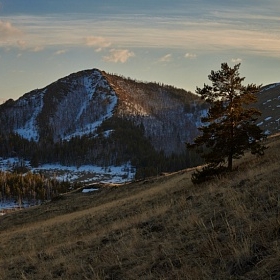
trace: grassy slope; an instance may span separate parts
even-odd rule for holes
[[[182,172],[114,188],[106,188],[98,192],[89,194],[75,193],[66,195],[59,199],[35,208],[21,211],[0,217],[0,279],[163,279],[280,279],[280,249],[278,245],[280,240],[279,157],[280,140],[274,137],[265,156],[258,160],[249,155],[237,162],[239,168],[226,178],[221,178],[200,186],[195,186],[190,182],[191,172]]]

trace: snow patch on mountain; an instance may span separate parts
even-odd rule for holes
[[[16,134],[17,133],[24,138],[28,140],[33,140],[37,142],[39,139],[39,135],[37,121],[37,117],[41,111],[43,107],[43,97],[46,91],[46,89],[39,94],[38,95],[34,95],[29,99],[31,104],[33,104],[32,108],[34,108],[33,114],[31,114],[29,119],[27,119],[23,126],[20,128],[15,129]],[[24,98],[25,99],[20,99],[18,102],[18,106],[21,107],[28,105],[28,101]]]
[[[117,96],[99,70],[93,70],[95,71],[85,73],[79,77],[76,77],[65,79],[65,85],[67,89],[66,93],[57,105],[56,110],[51,118],[49,122],[53,130],[53,136],[56,142],[61,139],[68,140],[74,137],[94,133],[98,126],[100,126],[105,119],[109,118],[113,115],[113,111],[118,101]]]
[[[67,140],[71,139],[72,137],[85,135],[86,134],[94,133],[98,127],[102,124],[102,122],[113,115],[113,111],[116,105],[117,105],[118,99],[115,92],[108,87],[104,80],[102,80],[101,74],[96,81],[89,77],[84,78],[84,87],[85,93],[78,113],[75,119],[75,123],[79,124],[75,127],[75,131],[65,136],[65,135],[60,138]],[[95,101],[97,103],[96,106],[101,106],[103,110],[100,114],[97,114],[94,121],[90,120],[88,122],[84,122],[80,127],[81,120],[84,119],[88,109],[94,106]],[[95,108],[95,112],[101,109],[99,108]],[[105,89],[105,92],[99,89],[100,88]],[[95,99],[95,94],[98,95]],[[95,100],[98,99],[98,102]]]

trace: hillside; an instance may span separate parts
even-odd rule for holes
[[[180,153],[185,150],[185,141],[191,141],[196,137],[198,133],[197,127],[201,125],[201,117],[206,114],[207,105],[202,102],[198,96],[190,92],[170,86],[164,84],[143,82],[137,81],[116,75],[109,74],[102,72],[119,97],[119,102],[116,113],[120,117],[131,120],[136,125],[144,126],[145,136],[150,139],[152,144],[157,151],[163,151],[169,155],[173,153]]]
[[[242,159],[234,162],[235,170],[229,175],[195,187],[190,181],[191,171],[187,170],[121,186],[107,186],[98,191],[87,193],[78,192],[66,194],[38,207],[27,209],[0,217],[0,279],[150,279],[280,279],[280,251],[278,245],[280,240],[279,207],[279,161],[280,137],[276,136],[267,140],[269,146],[264,157],[256,158],[249,153]]]

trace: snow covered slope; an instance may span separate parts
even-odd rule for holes
[[[58,141],[62,139],[70,139],[71,137],[90,133],[95,131],[105,118],[112,116],[113,110],[117,103],[117,96],[99,70],[94,69],[90,71],[85,71],[63,78],[41,90],[37,90],[26,94],[18,100],[14,102],[9,102],[13,105],[4,107],[1,114],[1,124],[4,123],[4,127],[17,133],[26,139],[38,141],[40,137],[45,136],[50,133],[54,141]]]

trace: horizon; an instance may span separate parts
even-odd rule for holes
[[[10,99],[17,99],[26,93],[37,88],[43,88],[51,83],[72,73],[94,68],[145,82],[158,82],[195,92],[196,87],[203,87],[204,83],[209,84],[208,76],[212,70],[216,71],[220,69],[221,63],[226,62],[231,66],[241,62],[240,75],[245,78],[244,84],[251,83],[266,85],[280,82],[280,31],[278,27],[280,22],[280,3],[275,0],[269,0],[264,3],[259,0],[249,0],[226,3],[220,0],[210,2],[205,0],[189,1],[178,0],[172,1],[161,0],[139,2],[122,0],[117,3],[111,0],[102,3],[97,1],[83,0],[78,2],[71,0],[49,1],[38,4],[38,1],[30,0],[27,5],[24,0],[0,0],[0,66],[0,102]]]

